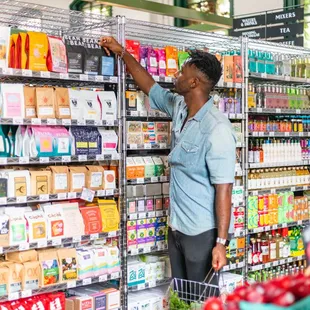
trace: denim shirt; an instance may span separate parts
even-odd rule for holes
[[[192,237],[216,227],[215,212],[215,191],[214,184],[221,184],[234,183],[236,152],[236,141],[231,124],[225,115],[214,106],[212,97],[193,117],[189,118],[182,131],[181,129],[188,112],[184,97],[174,94],[155,83],[150,91],[149,96],[151,107],[166,113],[172,118],[171,149],[168,159],[171,168],[170,179],[170,227]]]

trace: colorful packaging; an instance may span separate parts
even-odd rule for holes
[[[166,46],[166,75],[171,77],[175,77],[174,76],[178,70],[178,50],[176,47],[170,46]]]
[[[58,261],[57,250],[51,249],[49,250],[42,250],[38,252],[38,257],[40,265],[41,274],[40,279],[40,287],[44,287],[46,286],[58,284],[60,279],[60,274],[59,265]]]
[[[89,155],[94,155],[101,154],[102,146],[102,140],[101,136],[97,127],[89,127],[87,129],[89,130],[87,131],[88,137],[88,142],[89,140],[88,147],[88,151]]]
[[[127,245],[129,250],[137,248],[137,221],[127,221]]]
[[[102,154],[107,153],[115,153],[117,152],[118,138],[118,137],[115,131],[113,130],[108,130],[101,128],[99,128],[99,132],[101,136],[102,142],[102,148],[101,152]]]
[[[126,110],[131,110],[136,111],[137,109],[137,92],[135,91],[126,91],[125,95],[126,99]]]
[[[98,75],[100,71],[100,62],[102,55],[101,48],[98,43],[99,42],[95,39],[87,38],[82,38],[84,45],[85,52],[84,67],[84,73],[87,74]]]
[[[116,187],[116,182],[115,171],[113,170],[104,170],[104,189],[115,189]]]
[[[10,31],[11,31],[10,27],[6,27],[2,26],[0,28],[0,68],[8,68],[9,61],[10,45]]]
[[[69,96],[69,92],[68,88],[64,88],[56,87],[55,90],[55,114],[56,118],[61,119],[69,119],[71,118],[70,101]]]
[[[16,210],[10,209],[12,210],[7,210],[6,213],[9,217],[9,243],[11,246],[23,244],[22,243],[27,243],[26,220],[23,213],[17,213]]]
[[[46,240],[47,238],[47,221],[44,212],[41,210],[34,210],[36,211],[25,212],[24,216],[27,222],[28,240],[28,242],[37,242],[41,240]]]
[[[143,46],[141,46],[140,49],[140,65],[146,70],[147,70],[148,58],[148,48]]]
[[[73,126],[71,127],[70,128],[70,132],[72,140],[72,154],[75,155],[88,155],[89,153],[89,147],[88,132],[89,132],[87,127],[81,127]]]
[[[147,71],[152,75],[158,75],[158,65],[157,54],[155,50],[151,47],[148,47],[147,57]]]
[[[101,215],[102,223],[102,231],[105,232],[116,231],[119,229],[120,217],[116,202],[113,200],[108,200],[98,199],[99,207]]]
[[[108,260],[108,266],[107,266],[109,274],[119,272],[121,271],[120,266],[120,259],[119,250],[117,246],[109,246],[108,248],[107,246],[108,256],[107,254]]]
[[[32,87],[24,86],[24,95],[25,113],[25,118],[35,118],[36,116],[36,100],[35,87]]]
[[[233,82],[233,75],[234,69],[233,56],[225,55],[224,58],[224,64],[223,68],[224,82]]]
[[[233,81],[236,83],[242,83],[243,81],[243,75],[242,60],[242,56],[238,55],[234,55],[233,58],[233,64],[234,68],[233,73]]]
[[[2,100],[0,100],[0,105],[1,117],[6,118],[24,118],[25,116],[24,93],[23,84],[9,84],[3,83],[0,86],[1,88],[1,92]]]
[[[112,52],[110,56],[107,55],[103,49],[102,51],[101,51],[103,55],[101,57],[101,75],[106,76],[113,76],[115,71],[115,56]]]
[[[60,193],[64,193],[68,192],[69,186],[69,172],[68,167],[64,166],[50,166],[49,168],[51,169],[52,173],[52,187],[51,185],[52,194]]]
[[[79,279],[82,279],[91,278],[94,276],[93,273],[93,252],[91,248],[87,247],[82,247],[84,248],[77,248],[76,250],[77,254],[78,270],[78,275]]]
[[[83,104],[84,106],[84,101],[80,90],[71,89],[70,87],[69,92],[70,107],[71,113],[71,118],[75,120],[82,120],[84,117],[83,113],[84,109]]]
[[[55,108],[54,101],[55,103],[54,93],[54,89],[49,87],[36,87],[36,109],[38,118],[55,118]]]
[[[17,49],[16,53],[17,55],[16,63],[16,68],[22,69],[26,69],[27,61],[26,45],[27,33],[23,31],[19,30],[19,34],[18,36],[16,49]]]
[[[48,49],[49,45],[47,35],[44,33],[37,32],[33,32],[29,31],[31,32],[27,32],[27,35],[25,45],[25,50],[27,54],[26,70],[27,69],[29,69],[35,71],[48,71],[46,62],[48,53]]]
[[[82,192],[83,188],[86,184],[86,177],[87,171],[86,167],[80,166],[69,166],[69,185],[70,183],[69,191],[72,192]]]
[[[126,40],[126,50],[135,58],[137,62],[140,62],[140,42],[131,40]]]
[[[103,275],[108,273],[108,269],[107,271],[108,265],[108,252],[107,247],[105,247],[97,246],[92,249],[93,253],[93,273],[95,277]]]
[[[69,73],[83,73],[83,72],[85,53],[84,42],[83,44],[82,38],[78,37],[68,36],[64,36],[64,39],[66,47],[67,52],[68,70]]]
[[[64,249],[58,249],[57,252],[59,262],[60,274],[60,282],[64,282],[73,280],[78,280],[77,256],[76,249],[74,248],[66,249],[62,248]]]
[[[80,211],[82,215],[84,221],[85,227],[85,234],[94,234],[102,232],[102,223],[101,214],[98,206],[91,206],[87,207],[80,207]]]
[[[158,66],[158,70],[159,76],[166,76],[166,53],[165,49],[157,49]]]
[[[13,68],[17,68],[17,46],[18,34],[16,33],[12,33],[10,37],[9,57],[8,63],[8,67]]]
[[[53,36],[48,36],[48,41],[49,45],[47,59],[47,66],[49,71],[63,73],[67,73],[68,69],[68,64],[66,52],[66,47],[64,43],[61,38]]]
[[[147,233],[147,228],[146,219],[139,219],[137,222],[137,236],[138,236],[137,240],[138,248],[143,248],[145,246]]]
[[[180,71],[183,65],[187,60],[190,56],[188,52],[183,51],[179,51],[178,53],[179,69]]]
[[[51,205],[52,204],[48,204],[43,206],[45,216],[47,220],[47,229],[48,233],[47,235],[49,240],[64,238],[65,234],[64,235],[65,229],[65,224],[62,206],[57,204]]]

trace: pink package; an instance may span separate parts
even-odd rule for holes
[[[147,63],[148,53],[148,48],[146,47],[141,46],[140,49],[140,62],[141,66],[145,69],[147,69],[147,65],[148,61]]]
[[[158,75],[158,65],[157,54],[155,50],[151,47],[148,48],[147,57],[147,68],[148,72],[152,75]]]
[[[164,49],[157,49],[158,68],[159,77],[160,76],[165,76],[166,74],[166,53]]]

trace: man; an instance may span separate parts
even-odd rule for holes
[[[202,282],[212,267],[217,271],[226,264],[226,249],[231,211],[231,196],[235,170],[235,140],[231,125],[225,116],[215,108],[210,92],[220,79],[222,72],[221,64],[214,56],[206,52],[194,51],[190,53],[190,58],[176,75],[175,89],[178,94],[165,90],[155,82],[151,75],[112,37],[103,37],[100,41],[101,46],[108,52],[112,51],[122,58],[136,83],[143,92],[149,96],[151,107],[167,113],[172,119],[172,149],[169,155],[169,162],[171,167],[170,188],[170,215],[168,239],[168,245],[173,277]]]

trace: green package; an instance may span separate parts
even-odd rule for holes
[[[182,67],[185,62],[189,57],[189,53],[188,52],[180,51],[178,53],[179,66],[179,70],[181,70]]]

